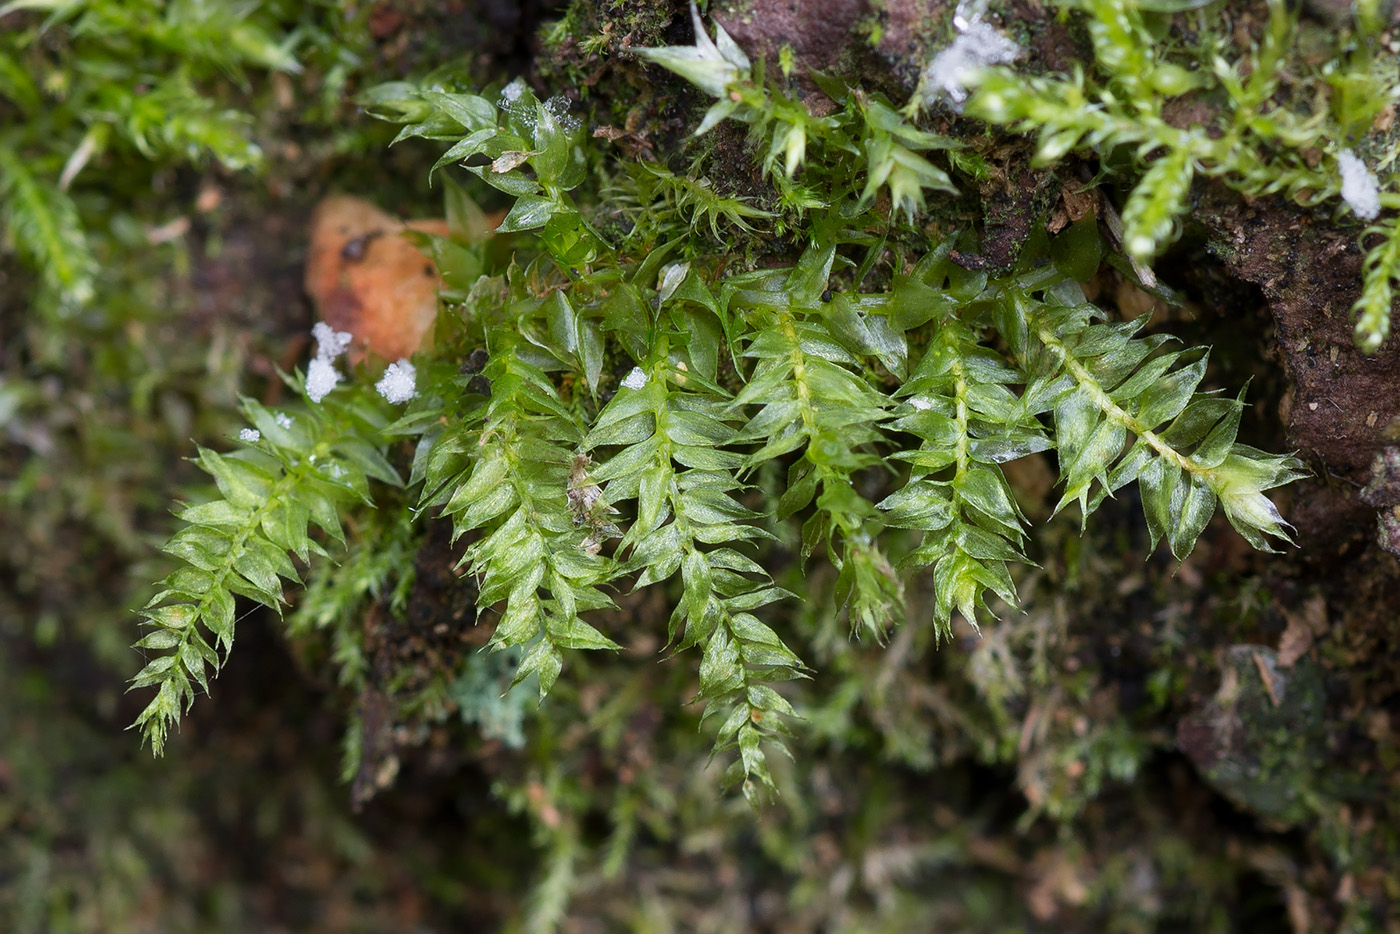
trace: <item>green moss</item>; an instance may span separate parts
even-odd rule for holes
[[[396,86],[431,138],[380,151],[386,135],[355,122],[339,95],[383,62],[363,34],[302,48],[307,96],[281,111],[266,71],[249,66],[240,87],[211,74],[194,91],[249,118],[276,198],[179,153],[113,145],[69,186],[98,290],[93,304],[26,304],[41,272],[8,263],[0,392],[0,577],[0,720],[18,725],[0,740],[0,913],[36,930],[131,927],[157,909],[171,931],[307,926],[291,905],[341,906],[365,930],[399,929],[409,908],[424,929],[487,929],[509,915],[531,926],[730,930],[752,924],[757,907],[789,928],[1018,930],[1272,929],[1284,889],[1317,918],[1381,928],[1396,843],[1386,803],[1395,763],[1377,723],[1356,712],[1386,704],[1388,626],[1339,616],[1296,670],[1329,728],[1283,733],[1261,681],[1228,712],[1252,731],[1232,773],[1181,756],[1177,721],[1208,709],[1231,645],[1275,644],[1297,566],[1249,554],[1221,521],[1193,535],[1168,497],[1125,479],[1136,468],[1074,439],[1122,431],[1130,462],[1153,394],[1100,406],[1114,367],[1158,368],[1193,416],[1215,413],[1234,469],[1212,475],[1261,542],[1260,465],[1281,479],[1289,464],[1227,443],[1240,400],[1197,393],[1198,356],[1161,339],[1163,326],[1202,339],[1179,315],[1137,331],[1109,316],[1119,246],[1090,220],[1046,234],[1063,181],[1013,171],[1023,140],[899,115],[881,96],[831,84],[835,110],[816,117],[780,73],[738,75],[731,117],[690,143],[701,116],[657,68],[625,57],[601,13],[660,44],[676,6],[579,4],[551,39],[541,84],[573,97],[568,121],[499,109],[499,87],[433,75],[450,98],[423,97],[427,81]],[[421,397],[407,410],[380,401],[362,380],[313,407],[272,369],[303,325],[291,285],[268,301],[262,276],[235,283],[244,304],[212,303],[211,252],[237,257],[250,236],[294,257],[305,207],[331,180],[417,201],[428,164],[472,129],[489,130],[486,154],[530,153],[516,172],[464,171],[456,153],[436,173],[517,210],[494,244],[434,244],[448,279],[438,350],[418,359]],[[248,532],[293,555],[286,622],[238,597],[236,650],[159,764],[138,760],[125,724],[151,695],[122,698],[119,677],[165,653],[194,689],[205,658],[177,652],[184,627],[130,652],[132,590],[167,574],[168,500],[222,501],[181,458],[200,444],[280,480],[309,476],[310,438],[238,440],[240,391],[297,420],[323,415],[340,446],[324,469],[387,462],[408,484],[371,483],[334,513],[346,540],[277,520]],[[197,506],[177,547],[219,544],[257,505],[235,515]],[[28,171],[53,189],[79,132],[24,145]],[[225,197],[184,239],[147,242],[206,185]],[[756,818],[743,801],[715,794],[726,767],[759,798],[768,779],[782,794]],[[1240,386],[1256,366],[1222,345],[1211,380]],[[348,790],[332,785],[334,737],[345,724]],[[1235,815],[1209,788],[1249,814],[1291,823],[1289,836]],[[281,25],[323,22],[290,4],[273,8]],[[171,593],[167,623],[208,595]],[[608,142],[585,131],[602,120],[634,137]],[[479,128],[449,122],[457,107],[491,115]],[[1104,160],[1130,181],[1150,164]],[[354,820],[338,802],[349,796],[370,809]]]
[[[557,683],[569,649],[617,650],[621,644],[587,618],[614,607],[611,588],[655,586],[676,576],[681,590],[665,638],[678,649],[699,648],[699,697],[716,723],[716,750],[737,750],[733,773],[750,797],[776,788],[763,748],[784,748],[794,707],[773,685],[809,676],[807,666],[757,610],[790,596],[752,556],[800,520],[800,563],[823,554],[835,570],[834,595],[854,634],[882,641],[902,618],[912,572],[931,572],[934,632],[948,639],[955,614],[974,628],[995,606],[1017,603],[1013,566],[1026,563],[1026,526],[1000,464],[1055,448],[1064,489],[1055,512],[1075,504],[1083,522],[1112,494],[1136,481],[1151,546],[1164,539],[1178,559],[1187,557],[1216,507],[1258,549],[1289,529],[1263,492],[1299,476],[1300,464],[1235,442],[1243,401],[1196,392],[1207,366],[1204,352],[1164,352],[1164,336],[1136,337],[1143,323],[1104,323],[1074,279],[1093,276],[1103,249],[1091,224],[1074,225],[1052,244],[1042,231],[1004,276],[954,262],[956,235],[935,246],[924,239],[925,192],[955,192],[951,176],[923,154],[959,145],[910,123],[878,95],[820,79],[837,110],[819,117],[753,66],[722,29],[691,46],[645,52],[717,100],[701,122],[701,134],[728,118],[748,124],[763,176],[776,188],[776,211],[766,212],[659,165],[618,174],[610,198],[594,201],[583,128],[562,97],[541,104],[519,80],[491,97],[391,85],[368,93],[374,111],[408,123],[400,135],[452,142],[438,166],[464,162],[481,181],[516,198],[498,232],[515,235],[513,252],[458,245],[448,279],[482,275],[439,331],[436,359],[424,361],[420,397],[397,424],[364,392],[293,418],[317,430],[303,435],[277,430],[271,414],[249,402],[259,435],[233,457],[200,456],[227,499],[193,507],[168,550],[194,565],[176,572],[144,613],[154,629],[142,645],[180,650],[152,661],[136,680],[162,689],[140,720],[156,748],[215,653],[202,650],[201,625],[230,649],[233,592],[277,606],[281,577],[297,576],[281,552],[320,553],[309,519],[338,539],[326,470],[353,478],[344,488],[368,504],[365,475],[398,484],[387,457],[397,436],[421,438],[410,479],[422,510],[439,510],[474,539],[460,560],[480,584],[479,608],[502,607],[490,645],[522,653],[514,681],[536,680],[542,697]],[[1130,776],[1133,740],[1107,733],[1066,748],[1066,760],[1100,763],[1085,778],[1091,796],[1107,775]],[[793,236],[795,263],[736,270],[734,241],[758,239],[761,224]],[[459,378],[455,365],[484,345],[486,393]],[[769,481],[766,515],[745,502],[746,477],[760,470]],[[604,396],[607,358],[623,353],[633,368]],[[884,291],[864,291],[867,275],[891,260]],[[618,232],[610,241],[593,219],[605,216]],[[883,465],[890,481],[864,479]]]
[[[1255,25],[1242,18],[1236,29],[1258,29],[1257,46],[1241,49],[1222,21],[1202,18],[1191,24],[1197,42],[1167,40],[1169,20],[1121,0],[1086,0],[1073,6],[1084,14],[1097,65],[1065,76],[1027,77],[1003,66],[980,76],[967,112],[986,121],[1038,135],[1037,163],[1050,166],[1075,151],[1094,151],[1117,173],[1130,175],[1133,187],[1122,212],[1125,251],[1140,261],[1148,261],[1179,236],[1190,205],[1193,178],[1217,178],[1248,196],[1282,195],[1308,207],[1324,205],[1343,193],[1342,164],[1359,152],[1371,183],[1380,186],[1379,205],[1389,211],[1400,207],[1390,158],[1376,158],[1386,145],[1372,127],[1386,102],[1396,58],[1375,32],[1358,26],[1322,37],[1314,29],[1304,33],[1327,48],[1325,54],[1297,50],[1295,17],[1282,2],[1270,2],[1267,22]],[[1378,349],[1388,332],[1393,280],[1400,272],[1400,233],[1388,217],[1363,233],[1368,248],[1362,293],[1353,308],[1357,343],[1368,352]],[[1364,222],[1374,219],[1366,197],[1354,194],[1349,202]]]

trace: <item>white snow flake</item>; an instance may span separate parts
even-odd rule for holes
[[[312,333],[317,343],[317,354],[308,366],[305,386],[307,395],[312,402],[319,403],[343,378],[333,365],[333,361],[347,350],[353,338],[351,332],[337,331],[324,322],[318,322],[313,326]],[[279,414],[277,424],[289,429],[291,422],[289,417],[284,425],[281,420],[287,416]]]
[[[625,378],[621,381],[621,385],[627,389],[638,390],[644,387],[648,381],[645,372],[639,367],[634,367]]]
[[[247,428],[243,428],[239,433],[240,440],[250,443],[255,443],[259,441],[261,436],[257,429]]]
[[[388,402],[396,404],[407,402],[414,398],[417,394],[415,386],[415,368],[409,361],[401,359],[387,367],[382,377],[376,384],[376,389]]]
[[[921,83],[926,101],[931,104],[939,91],[946,94],[954,110],[959,110],[968,96],[966,84],[980,68],[1012,62],[1021,52],[1020,47],[999,33],[982,19],[987,9],[987,0],[961,0],[954,14],[954,24],[959,33],[951,45],[936,55],[925,70]]]
[[[344,353],[348,348],[353,338],[351,332],[341,331],[336,331],[329,325],[324,322],[318,322],[313,326],[312,333],[318,344],[317,357],[330,361]]]
[[[282,412],[277,412],[274,418],[277,425],[282,428],[288,430],[292,427],[293,421],[289,416]]]
[[[1341,196],[1360,219],[1367,221],[1373,220],[1379,213],[1381,205],[1379,199],[1379,182],[1376,175],[1368,169],[1365,163],[1350,150],[1345,150],[1338,154],[1338,165],[1342,181]]]
[[[310,362],[308,367],[305,386],[307,395],[312,402],[320,403],[325,396],[331,392],[341,379],[341,375],[333,365],[330,358],[323,356],[318,356]]]

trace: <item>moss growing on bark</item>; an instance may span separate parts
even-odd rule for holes
[[[1156,287],[1125,258],[1110,225],[1153,160],[1080,147],[1051,169],[1031,167],[1035,138],[992,130],[943,108],[891,123],[929,59],[957,35],[952,6],[883,2],[857,21],[828,81],[769,57],[763,87],[739,86],[734,117],[693,138],[713,97],[644,62],[630,49],[695,43],[683,5],[574,3],[531,58],[517,28],[449,74],[416,57],[454,34],[415,26],[453,5],[389,18],[381,9],[303,63],[287,110],[284,82],[250,70],[246,111],[269,157],[267,191],[210,169],[146,169],[113,150],[72,186],[100,266],[98,303],[75,319],[32,315],[20,289],[0,292],[0,429],[6,541],[0,548],[0,718],[18,727],[0,742],[0,906],[32,929],[128,929],[157,909],[170,930],[334,927],[340,909],[362,930],[479,928],[905,930],[937,923],[964,930],[1387,929],[1394,883],[1394,563],[1372,547],[1375,509],[1356,498],[1390,412],[1387,348],[1367,361],[1353,350],[1346,310],[1362,277],[1354,229],[1322,212],[1196,180],[1182,237],[1155,262]],[[150,695],[120,695],[120,678],[150,660],[125,651],[134,588],[169,571],[150,546],[173,532],[166,471],[176,465],[187,502],[216,497],[180,455],[240,448],[239,390],[272,418],[237,461],[284,476],[312,471],[279,430],[312,412],[275,375],[307,360],[297,247],[310,205],[330,188],[350,186],[408,217],[434,212],[442,194],[423,187],[429,164],[465,134],[397,144],[324,89],[352,49],[347,89],[391,79],[496,103],[516,71],[579,123],[585,178],[558,198],[534,132],[490,157],[494,179],[554,204],[545,226],[474,246],[435,240],[432,254],[450,273],[436,355],[417,360],[416,400],[381,451],[405,479],[448,473],[446,506],[494,451],[523,479],[469,492],[511,487],[558,576],[602,566],[660,577],[668,552],[636,529],[644,499],[660,496],[658,533],[719,504],[727,521],[689,524],[717,536],[750,512],[756,537],[709,578],[722,603],[802,594],[752,610],[812,676],[769,685],[804,718],[790,721],[794,762],[770,753],[763,762],[781,795],[760,814],[716,790],[744,748],[710,757],[726,719],[685,703],[727,672],[721,652],[665,653],[669,618],[687,638],[686,596],[720,547],[697,534],[682,542],[678,581],[599,588],[619,606],[578,616],[624,651],[574,651],[552,588],[535,592],[564,665],[542,705],[528,689],[499,694],[523,661],[549,672],[550,651],[479,652],[504,621],[500,582],[537,565],[488,553],[505,522],[488,517],[453,541],[453,523],[422,513],[419,492],[382,485],[340,517],[346,548],[313,528],[285,624],[239,597],[237,647],[157,764],[134,758],[128,724]],[[1021,606],[973,630],[936,576],[897,569],[898,557],[942,548],[937,529],[899,527],[879,505],[918,477],[901,521],[944,494],[937,414],[957,423],[958,374],[921,365],[941,343],[979,370],[967,408],[971,442],[988,441],[987,398],[1023,397],[1015,323],[993,296],[1029,293],[1032,324],[1054,307],[1033,275],[1071,280],[1108,317],[1026,336],[1043,350],[1073,340],[1214,344],[1201,387],[1250,385],[1250,406],[1213,396],[1248,444],[1279,452],[1299,445],[1320,478],[1277,493],[1301,546],[1276,557],[1255,554],[1218,514],[1182,562],[1157,549],[1133,483],[1098,504],[1083,536],[1072,516],[1049,519],[1074,466],[1047,449],[996,465],[1026,524],[988,529],[1035,563],[1010,568]],[[738,408],[721,396],[784,364],[754,337],[786,318],[809,347],[803,377],[830,376],[880,411],[837,432],[825,403],[791,452],[754,461],[734,487],[689,482],[731,468],[670,461],[675,489],[653,484],[662,442],[687,458],[752,457],[772,435],[738,443],[680,430],[742,430],[783,391]],[[1012,67],[1035,76],[1095,70],[1085,16],[1025,4],[984,17],[1027,51]],[[345,381],[320,403],[341,447],[322,466],[349,474],[352,435],[405,412],[340,363]],[[1303,21],[1297,53],[1321,70],[1351,33]],[[1234,23],[1230,61],[1269,17],[1265,5],[1206,9]],[[516,198],[448,163],[437,169],[491,209]],[[906,361],[875,327],[944,303],[956,309],[904,330]],[[890,45],[915,13],[937,33],[911,64]],[[742,668],[772,675],[778,650],[740,627]],[[744,692],[738,713],[766,729],[778,710],[769,694]],[[796,520],[778,520],[786,492],[807,481],[816,491]],[[1375,130],[1353,150],[1372,161],[1389,131]],[[458,525],[480,520],[480,501],[461,493]],[[853,462],[820,459],[827,433]],[[866,331],[827,326],[850,308]],[[839,190],[843,211],[803,203]],[[1181,30],[1202,13],[1148,19]],[[1031,419],[1058,441],[1058,412]],[[144,208],[121,207],[136,177]],[[1284,366],[1265,355],[1275,326]],[[258,524],[274,545],[288,523]],[[1123,321],[1152,315],[1130,341]],[[348,784],[335,784],[342,737]],[[452,188],[448,216],[470,214]]]

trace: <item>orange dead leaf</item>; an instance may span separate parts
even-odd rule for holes
[[[305,274],[305,288],[315,304],[319,317],[338,331],[349,331],[354,337],[349,352],[356,363],[370,353],[389,361],[408,357],[424,346],[436,315],[440,278],[435,263],[402,235],[406,228],[446,236],[447,222],[437,219],[402,222],[360,198],[335,194],[323,200],[313,213],[310,245]]]

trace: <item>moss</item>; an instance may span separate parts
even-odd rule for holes
[[[722,716],[701,723],[702,650],[662,660],[668,620],[688,591],[680,580],[608,594],[619,606],[585,616],[621,652],[560,651],[566,665],[543,705],[528,686],[497,698],[515,652],[476,652],[500,627],[460,561],[492,533],[413,520],[417,498],[376,486],[377,510],[346,509],[347,551],[314,565],[306,594],[290,586],[288,624],[240,603],[237,648],[160,763],[138,760],[122,731],[146,698],[120,694],[121,677],[147,660],[124,647],[141,583],[169,571],[150,546],[173,531],[166,503],[213,496],[181,455],[237,446],[239,392],[284,410],[301,405],[275,372],[295,368],[310,314],[297,294],[299,237],[306,210],[325,187],[364,184],[390,208],[436,200],[421,183],[442,144],[410,140],[383,151],[388,134],[356,119],[340,93],[436,66],[422,57],[454,40],[419,29],[437,13],[414,4],[415,19],[305,49],[304,97],[284,108],[283,80],[250,67],[244,92],[213,77],[198,93],[250,115],[266,154],[266,185],[165,154],[156,165],[114,148],[70,187],[99,273],[99,302],[70,318],[30,299],[41,277],[11,257],[0,302],[0,475],[17,479],[0,489],[0,718],[17,726],[0,747],[0,913],[34,930],[130,927],[157,909],[170,930],[313,928],[340,907],[364,930],[492,928],[513,919],[542,927],[905,930],[937,923],[954,929],[1160,930],[1387,929],[1395,890],[1394,565],[1369,546],[1375,516],[1345,480],[1290,490],[1279,503],[1299,528],[1302,552],[1258,557],[1217,517],[1182,562],[1156,552],[1133,485],[1101,502],[1082,537],[1072,514],[1050,519],[1055,455],[1041,451],[1003,473],[1034,529],[1014,578],[1023,613],[990,596],[980,635],[952,612],[944,630],[933,576],[907,574],[895,625],[881,633],[868,598],[889,576],[834,523],[804,543],[803,525],[776,516],[803,450],[755,464],[732,497],[774,541],[754,546],[774,584],[802,596],[761,608],[763,622],[814,671],[774,689],[806,719],[792,721],[794,763],[770,753],[765,764],[782,795],[759,815],[717,791],[729,752],[710,758]],[[846,306],[896,294],[906,310],[1062,267],[1113,320],[1152,307],[1146,331],[1216,345],[1205,386],[1253,384],[1239,437],[1263,449],[1301,448],[1363,484],[1373,448],[1364,416],[1337,411],[1384,397],[1389,358],[1355,354],[1341,303],[1329,319],[1317,309],[1357,281],[1355,229],[1284,199],[1245,199],[1215,183],[1191,190],[1192,229],[1154,268],[1186,308],[1148,302],[1107,223],[1149,164],[1086,149],[1053,170],[1026,167],[1034,142],[935,110],[911,125],[962,148],[909,149],[946,175],[957,196],[926,187],[910,212],[887,184],[865,194],[869,130],[857,102],[834,96],[842,138],[814,132],[795,172],[770,142],[793,121],[779,114],[754,134],[733,121],[692,142],[708,99],[625,55],[627,33],[606,32],[606,13],[654,46],[691,41],[679,4],[574,4],[531,73],[539,88],[578,92],[570,114],[619,135],[589,137],[586,179],[568,194],[580,214],[549,234],[519,231],[475,257],[499,277],[451,296],[440,359],[421,359],[424,383],[458,394],[451,413],[413,413],[381,451],[405,477],[433,443],[424,428],[449,426],[533,365],[568,417],[587,421],[634,390],[620,388],[653,348],[645,314],[679,315],[663,359],[685,362],[685,412],[711,412],[694,374],[741,392],[755,359],[730,354],[705,302],[757,316],[809,268],[823,213],[796,200],[838,186],[866,212],[843,213],[829,273],[792,324],[816,335]],[[575,444],[545,439],[568,456],[544,470],[557,496],[535,510],[577,541],[637,519],[629,498],[613,518],[580,504],[612,481],[576,477]],[[474,83],[435,74],[454,94],[502,83],[501,63],[527,60],[518,30],[465,65]],[[1072,57],[1038,18],[1023,36],[1031,74],[1067,73]],[[1255,658],[1307,687],[1308,709],[1284,730]],[[842,481],[872,504],[907,482],[908,470],[883,458]],[[911,380],[873,351],[848,371],[884,396]],[[51,185],[80,134],[24,149]],[[1305,65],[1288,79],[1308,82],[1335,38],[1303,23]],[[871,539],[892,558],[925,544],[923,530],[886,527]],[[1009,361],[1013,343],[979,322],[980,362]],[[1228,53],[1243,54],[1262,19],[1254,9],[1228,11],[1241,30]],[[770,70],[772,100],[825,106]],[[1193,13],[1172,18],[1176,56],[1196,48]],[[1205,720],[1212,746],[1199,761],[1180,729]],[[915,359],[952,326],[907,330]],[[673,240],[638,282],[591,274],[641,265]],[[631,177],[655,156],[681,185]],[[549,405],[510,427],[525,436],[558,413]],[[579,262],[585,221],[608,249]],[[623,449],[599,444],[585,471],[603,470]],[[1292,415],[1276,416],[1288,368],[1296,384]],[[742,275],[747,295],[720,306],[722,283]],[[717,349],[713,375],[693,365],[708,339]],[[346,785],[334,781],[342,736],[351,755]],[[882,451],[923,446],[902,427]],[[616,320],[593,357],[588,328]],[[1080,191],[1103,165],[1118,185]],[[483,367],[509,348],[523,368]],[[1239,692],[1220,699],[1222,670],[1233,672]],[[1283,363],[1265,356],[1276,325]],[[895,3],[878,10],[888,40]],[[868,575],[853,586],[840,561]]]
[[[1265,818],[1295,824],[1313,815],[1321,776],[1316,770],[1324,755],[1324,695],[1318,668],[1309,662],[1283,669],[1274,651],[1247,645],[1230,647],[1221,654],[1221,685],[1212,701],[1196,713],[1183,719],[1178,726],[1179,743],[1210,782],[1242,807]]]

